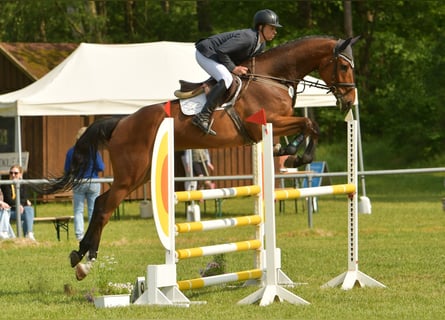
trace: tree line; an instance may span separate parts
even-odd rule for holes
[[[282,1],[180,0],[96,0],[36,0],[32,1],[0,1],[0,42],[67,42],[130,43],[158,41],[176,41],[193,42],[214,33],[251,27],[253,14],[259,9],[268,8],[276,11],[283,26],[270,47],[307,35],[327,35],[343,38],[354,35],[361,35],[362,39],[354,47],[354,51],[361,120],[362,138],[366,141],[382,141],[402,155],[406,164],[427,158],[443,155],[445,135],[445,109],[442,105],[445,93],[445,29],[445,2],[441,1],[319,0]],[[344,130],[337,125],[343,116],[338,110],[324,109],[317,112],[316,116],[321,128],[321,140],[327,142],[338,141]]]

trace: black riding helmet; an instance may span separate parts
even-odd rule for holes
[[[269,9],[265,9],[257,11],[254,17],[254,26],[255,30],[258,30],[258,26],[267,24],[276,27],[281,27],[283,26],[279,24],[279,18],[277,14],[271,10]]]

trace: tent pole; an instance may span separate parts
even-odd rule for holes
[[[363,173],[360,177],[362,190],[362,196],[359,197],[358,209],[358,213],[367,214],[371,214],[372,211],[370,199],[366,195],[365,176]],[[357,123],[357,141],[358,149],[357,151],[358,153],[359,171],[364,172],[363,156],[362,145],[361,131],[360,124],[359,107],[358,98],[356,103],[355,108]]]
[[[359,162],[359,170],[364,173],[364,163],[363,159],[362,142],[361,133],[360,122],[359,107],[359,103],[357,102],[355,106],[355,110],[357,123],[358,144]],[[362,195],[366,197],[366,196],[365,175],[361,175],[360,180],[361,178],[362,194]]]
[[[21,134],[21,119],[19,115],[15,116],[16,124],[15,122],[16,131],[15,151],[18,155],[18,163],[21,167],[22,165],[22,157]],[[20,207],[20,184],[18,183],[19,184],[15,184],[16,190],[16,225],[17,233],[18,237],[23,237],[22,224],[21,220]]]

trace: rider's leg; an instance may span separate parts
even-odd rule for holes
[[[210,91],[207,96],[207,100],[202,110],[199,114],[195,115],[192,121],[193,124],[201,129],[206,133],[213,135],[217,135],[211,128],[212,121],[210,119],[213,112],[217,106],[222,97],[226,91],[224,80],[220,80]]]
[[[207,97],[207,101],[201,113],[197,115],[193,118],[192,123],[200,128],[205,132],[213,135],[217,135],[211,128],[211,123],[210,118],[219,101],[228,88],[231,86],[233,79],[231,72],[222,64],[204,56],[198,51],[196,51],[196,60],[201,67],[213,78],[217,81],[217,85],[211,89]]]

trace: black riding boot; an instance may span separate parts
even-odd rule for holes
[[[199,114],[196,114],[192,120],[192,124],[198,127],[202,130],[207,134],[216,135],[215,131],[211,129],[212,122],[210,119],[213,112],[217,106],[220,99],[226,91],[224,80],[220,80],[210,91],[207,96],[207,100],[203,108]]]

